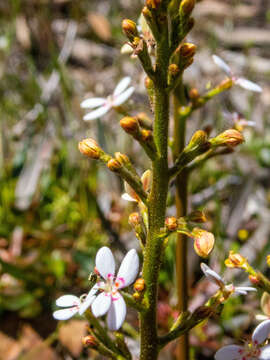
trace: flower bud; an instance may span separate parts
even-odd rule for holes
[[[244,142],[244,138],[242,134],[238,131],[234,129],[229,129],[220,134],[216,137],[210,140],[211,144],[215,146],[225,145],[229,146],[234,147]]]
[[[150,189],[152,185],[153,175],[151,170],[149,169],[147,170],[143,173],[141,177],[141,181],[143,186],[144,191],[148,192]]]
[[[199,94],[198,90],[196,88],[192,88],[189,92],[189,98],[193,101],[198,99],[200,95]]]
[[[165,220],[165,224],[167,229],[169,230],[167,231],[173,231],[177,230],[178,226],[178,222],[177,218],[173,217],[167,217]]]
[[[230,78],[228,78],[224,80],[218,85],[218,89],[221,91],[224,91],[229,89],[231,88],[233,84],[233,80]]]
[[[182,14],[186,16],[190,16],[191,12],[192,12],[195,5],[195,0],[183,0],[182,2],[181,0],[180,9],[180,14]]]
[[[122,164],[120,162],[113,158],[114,159],[110,159],[107,163],[107,167],[109,168],[109,170],[116,172],[122,167]]]
[[[188,57],[193,57],[195,53],[197,46],[191,43],[185,43],[181,45],[179,50],[180,56],[187,58]]]
[[[95,337],[91,335],[88,335],[84,337],[83,336],[82,341],[83,345],[86,346],[93,348],[97,347],[98,343],[96,338]]]
[[[136,292],[132,294],[134,295],[132,295],[135,300],[138,301],[141,299],[141,294],[140,293],[136,291]]]
[[[266,292],[264,292],[261,299],[261,307],[265,315],[266,314],[269,318],[270,316],[270,294]]]
[[[194,239],[194,249],[198,256],[203,257],[203,258],[208,257],[211,252],[213,249],[215,241],[214,235],[211,233],[207,231],[198,228],[194,228],[191,234]]]
[[[202,130],[197,130],[193,135],[187,147],[190,148],[194,148],[194,147],[202,145],[208,142],[208,136],[206,132]]]
[[[147,6],[144,6],[142,10],[142,13],[146,20],[147,19],[151,19],[151,13]]]
[[[152,80],[148,77],[146,77],[144,82],[146,89],[152,89],[154,88],[154,84]]]
[[[140,278],[136,280],[134,284],[134,290],[138,292],[142,292],[145,288],[145,282],[143,278]]]
[[[138,32],[137,28],[136,23],[131,20],[127,19],[124,19],[122,22],[122,29],[126,36],[132,41],[133,41],[134,37],[138,37]]]
[[[133,117],[127,116],[120,120],[120,125],[124,130],[126,132],[130,134],[132,134],[136,133],[139,129],[139,127],[137,119]]]
[[[161,0],[146,0],[146,6],[150,9],[157,9],[161,2]]]
[[[249,279],[252,284],[256,286],[260,286],[261,284],[261,282],[258,276],[254,275],[249,275]]]
[[[128,164],[130,161],[127,155],[123,154],[119,152],[117,152],[113,155],[115,155],[115,159],[122,165]]]
[[[203,223],[207,221],[207,218],[203,211],[195,210],[197,211],[194,211],[187,216],[187,219],[192,222],[199,223]]]
[[[134,212],[130,214],[128,220],[129,224],[134,227],[135,227],[139,225],[140,225],[140,216],[138,212]]]
[[[233,252],[235,251],[231,251],[229,252],[229,256],[225,261],[225,265],[230,268],[245,268],[247,264],[247,259],[242,256],[241,254],[237,253]]]
[[[267,260],[267,264],[270,268],[270,255],[267,255],[266,262]]]
[[[148,141],[152,140],[153,136],[153,135],[151,130],[143,129],[141,131],[141,135],[142,139],[144,142],[148,142]]]
[[[174,77],[179,74],[180,69],[179,68],[177,64],[170,64],[168,70],[169,70],[169,74],[173,76]]]
[[[97,143],[94,139],[88,138],[89,139],[85,139],[79,142],[78,147],[80,152],[85,155],[93,159],[99,159],[101,150],[100,149]]]

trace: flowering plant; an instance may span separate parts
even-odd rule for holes
[[[223,92],[236,85],[258,93],[262,91],[260,86],[248,80],[233,74],[229,66],[220,58],[214,55],[213,60],[229,77],[202,95],[195,89],[190,90],[188,97],[182,74],[193,63],[196,50],[196,45],[184,41],[195,23],[192,15],[196,0],[146,0],[142,12],[149,30],[138,29],[136,23],[128,19],[123,20],[122,28],[136,57],[140,62],[146,75],[145,85],[154,119],[142,114],[126,114],[120,121],[120,126],[133,140],[138,142],[151,164],[151,169],[145,171],[141,177],[127,155],[116,152],[113,156],[105,152],[95,140],[87,138],[79,142],[79,149],[81,153],[106,165],[109,170],[121,177],[124,183],[125,193],[121,196],[125,200],[136,202],[139,210],[129,215],[129,223],[133,229],[138,240],[142,255],[142,277],[135,282],[133,294],[123,290],[135,281],[139,268],[139,259],[135,250],[130,250],[125,257],[116,276],[114,256],[108,247],[101,248],[96,255],[96,267],[92,286],[88,294],[79,298],[72,295],[65,295],[56,300],[57,305],[65,308],[54,312],[54,317],[61,320],[67,319],[76,314],[84,314],[91,324],[85,344],[94,348],[100,353],[111,359],[132,359],[133,355],[126,344],[121,330],[126,314],[126,304],[136,310],[139,316],[140,360],[156,360],[161,349],[174,340],[179,338],[179,360],[189,360],[188,332],[197,325],[205,321],[213,315],[220,315],[224,304],[232,294],[244,295],[256,291],[255,287],[227,285],[222,278],[205,263],[201,264],[202,271],[209,280],[218,286],[218,290],[207,301],[192,312],[188,311],[188,277],[187,264],[188,258],[187,237],[194,239],[194,249],[197,255],[204,258],[208,258],[214,247],[215,241],[214,234],[198,226],[207,221],[205,214],[198,210],[188,213],[188,186],[190,173],[210,158],[233,152],[236,147],[244,142],[242,131],[245,123],[210,137],[209,131],[198,129],[188,141],[186,131],[186,122],[192,113]],[[164,252],[169,242],[172,238],[177,238],[176,249],[176,267],[178,299],[177,309],[180,314],[166,334],[159,334],[157,318],[159,279]],[[269,345],[263,346],[270,330],[269,319],[255,329],[251,343],[244,347],[232,345],[220,349],[216,354],[216,359],[234,359],[269,358]],[[134,87],[129,87],[131,80],[128,76],[119,82],[112,95],[105,98],[92,98],[84,100],[80,106],[94,110],[85,115],[84,120],[88,121],[101,117],[112,108],[116,108],[128,99],[134,91]],[[225,264],[229,267],[240,267],[249,273],[252,284],[269,292],[270,284],[267,278],[254,270],[243,256],[230,252]],[[167,216],[169,188],[175,186],[175,200],[176,216]],[[115,333],[108,333],[100,322],[107,313],[107,329]],[[170,122],[174,127],[173,140],[169,139]],[[151,51],[149,51],[149,35],[151,39]],[[174,107],[169,106],[172,98]]]

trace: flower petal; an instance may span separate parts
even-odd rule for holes
[[[62,307],[70,307],[75,305],[79,305],[80,303],[80,301],[78,297],[73,295],[64,295],[60,297],[56,300],[56,305]]]
[[[239,78],[235,81],[235,85],[236,84],[240,86],[245,89],[255,92],[262,92],[262,88],[260,86],[255,83],[244,78]]]
[[[216,55],[212,55],[213,60],[217,66],[221,69],[230,77],[232,76],[232,73],[230,68],[228,64],[218,56]]]
[[[99,287],[98,285],[94,285],[81,305],[80,304],[79,310],[79,314],[81,315],[88,309],[95,299],[96,298],[96,294],[99,289]]]
[[[266,320],[259,324],[255,329],[252,336],[252,342],[256,344],[261,344],[268,338],[270,331],[270,320]]]
[[[246,295],[249,292],[253,292],[251,291],[256,292],[257,290],[257,289],[252,287],[235,287],[235,292],[237,293]]]
[[[104,98],[100,98],[96,97],[98,98],[89,98],[84,100],[80,105],[83,108],[94,108],[99,107],[105,104],[106,103],[106,99]]]
[[[95,261],[96,263],[96,267],[98,271],[105,280],[107,280],[109,274],[112,278],[113,277],[115,273],[115,263],[113,255],[111,251],[108,247],[103,247],[97,252]]]
[[[215,360],[237,360],[242,358],[241,355],[242,350],[243,352],[243,347],[235,345],[229,345],[224,347],[223,346],[220,350],[219,349],[215,355]]]
[[[132,197],[127,193],[123,193],[121,196],[121,198],[127,201],[133,202],[137,202],[137,200]]]
[[[135,249],[131,249],[126,255],[122,262],[117,275],[117,278],[124,279],[118,289],[123,288],[128,286],[134,282],[138,273],[139,269],[139,258],[137,253]]]
[[[131,186],[126,182],[124,182],[124,187],[126,192],[129,196],[133,198],[133,200],[137,201],[141,200],[140,199],[137,194]]]
[[[204,263],[201,263],[201,268],[204,274],[209,280],[213,282],[219,286],[225,285],[224,284],[224,282],[222,278],[217,273]]]
[[[111,296],[109,293],[101,292],[96,298],[92,304],[91,308],[92,310],[92,312],[95,317],[99,317],[102,316],[107,313],[111,305]]]
[[[125,102],[133,93],[135,89],[134,87],[131,87],[119,95],[114,98],[112,102],[112,106],[115,107],[119,106]]]
[[[54,312],[53,313],[53,317],[57,320],[67,320],[74,316],[78,311],[78,307],[73,307],[71,308],[58,310]]]
[[[131,78],[127,76],[127,77],[122,78],[118,84],[117,85],[113,93],[114,96],[118,96],[120,94],[125,90],[126,90],[129,85],[131,81]]]
[[[150,189],[152,185],[152,171],[148,169],[149,170],[147,170],[142,174],[141,179],[144,191],[148,192]]]
[[[261,352],[259,356],[259,360],[269,360],[270,358],[270,345],[268,345],[266,346],[261,348]]]
[[[101,117],[107,113],[110,109],[112,107],[108,106],[107,106],[103,105],[105,106],[100,107],[95,110],[88,113],[83,117],[83,120],[88,121],[96,119]]]
[[[125,319],[126,315],[126,305],[124,300],[122,296],[119,292],[117,300],[112,301],[107,317],[107,324],[108,328],[112,331],[115,331],[119,329],[122,325]]]

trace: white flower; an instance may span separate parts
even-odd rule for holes
[[[232,284],[227,285],[221,277],[221,276],[217,274],[217,273],[204,263],[201,263],[201,268],[205,276],[212,282],[222,289],[229,290],[237,294],[246,295],[250,291],[256,291],[256,289],[252,287],[236,287]]]
[[[256,125],[257,124],[253,121],[249,121],[245,119],[242,115],[237,112],[234,112],[232,113],[228,111],[223,111],[223,116],[228,120],[233,123],[234,126],[237,130],[242,131],[245,127],[249,126],[250,127],[255,127]]]
[[[56,305],[60,307],[62,307],[65,309],[58,310],[53,313],[53,317],[58,320],[67,320],[69,319],[77,313],[79,312],[79,310],[81,303],[80,299],[76,296],[72,295],[63,295],[56,300]]]
[[[266,320],[258,325],[255,329],[252,336],[252,341],[249,343],[247,343],[243,346],[231,345],[223,347],[215,353],[215,360],[253,360],[257,359],[262,360],[270,360],[270,345],[262,346],[268,338],[270,331],[270,320]]]
[[[127,201],[136,202],[140,202],[140,199],[136,192],[133,189],[128,183],[124,182],[125,191],[127,191],[125,193],[121,195],[122,198]],[[141,178],[142,186],[144,191],[147,192],[150,190],[152,183],[152,172],[151,170],[147,170],[142,174]]]
[[[107,113],[111,109],[114,107],[117,107],[124,103],[133,93],[135,89],[134,87],[128,87],[131,81],[131,77],[124,77],[117,85],[112,95],[110,95],[106,98],[89,98],[85,100],[80,104],[82,108],[96,109],[84,115],[83,120],[88,121],[93,120],[101,117]]]
[[[96,259],[96,269],[104,280],[105,281],[98,281],[90,291],[83,303],[80,307],[79,312],[81,314],[91,305],[92,312],[95,317],[99,317],[108,313],[107,318],[107,325],[110,330],[115,331],[121,327],[125,319],[126,313],[126,304],[120,292],[121,289],[127,287],[135,281],[139,268],[139,258],[136,251],[133,249],[128,252],[123,260],[116,277],[115,274],[115,263],[113,255],[111,251],[108,247],[103,247],[97,252]]]
[[[231,78],[234,83],[245,89],[256,92],[262,92],[262,88],[258,85],[244,78],[236,76],[232,71],[228,64],[218,56],[217,55],[213,55],[212,57],[215,64],[225,72],[229,78]]]

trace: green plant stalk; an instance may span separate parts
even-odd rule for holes
[[[169,111],[169,96],[166,91],[166,87],[168,63],[168,43],[167,24],[165,24],[162,37],[157,46],[157,53],[156,72],[154,102],[155,117],[153,134],[155,143],[157,148],[157,158],[152,162],[153,178],[153,182],[148,201],[149,229],[144,253],[143,276],[146,285],[145,300],[147,308],[140,316],[140,321],[141,349],[140,360],[156,360],[158,356],[158,342],[156,312],[157,307],[158,279],[163,248],[163,242],[160,238],[160,230],[164,225],[165,220],[166,204],[168,188],[168,133]]]
[[[178,234],[176,246],[176,271],[177,285],[178,311],[183,312],[187,310],[188,300],[188,282],[187,259],[187,237],[183,234]],[[178,110],[181,105],[183,105],[184,93],[183,85],[181,84],[176,89],[174,95],[174,158],[177,158],[183,150],[185,146],[186,132],[186,117],[180,117]],[[188,172],[184,168],[179,176],[176,177],[176,201],[177,217],[185,216],[187,213],[188,191],[187,193],[188,185]],[[186,332],[178,339],[177,360],[189,360],[189,350],[188,333]]]

